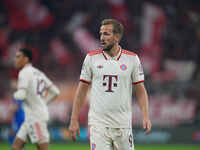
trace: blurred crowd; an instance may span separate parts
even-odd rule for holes
[[[189,97],[199,101],[200,97],[200,91],[199,87],[200,79],[199,61],[200,53],[200,1],[196,0],[102,0],[9,0],[0,0],[0,91],[0,97],[6,96],[10,91],[17,76],[17,70],[14,69],[13,64],[15,53],[19,48],[24,46],[32,48],[34,55],[34,65],[38,67],[48,74],[52,78],[58,82],[77,80],[79,76],[82,61],[87,52],[99,48],[99,30],[101,21],[106,18],[114,18],[120,21],[125,27],[125,32],[121,42],[121,46],[126,49],[136,52],[140,57],[145,70],[147,87],[150,94],[159,92],[168,93],[176,97]]]

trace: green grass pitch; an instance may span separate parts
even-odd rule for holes
[[[135,150],[200,150],[200,145],[164,145],[139,145],[135,144]],[[83,144],[71,143],[67,144],[61,143],[57,143],[55,144],[51,144],[49,148],[49,150],[90,150],[89,145],[90,144]],[[9,145],[6,143],[0,143],[0,150],[9,150],[11,149]],[[26,144],[26,150],[36,150],[36,149],[35,145],[28,144],[27,146]]]

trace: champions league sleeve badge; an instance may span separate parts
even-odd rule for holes
[[[123,65],[120,65],[120,69],[124,71],[127,70],[127,66],[125,64],[121,64]]]

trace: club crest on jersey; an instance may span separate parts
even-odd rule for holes
[[[124,71],[127,70],[127,66],[125,64],[121,64],[123,65],[120,65],[120,69]]]
[[[98,69],[102,69],[104,67],[102,65],[98,65],[97,67]]]

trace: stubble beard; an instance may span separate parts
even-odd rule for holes
[[[112,50],[111,49],[114,47],[114,43],[107,46],[107,47],[103,49],[103,50],[108,52]]]

